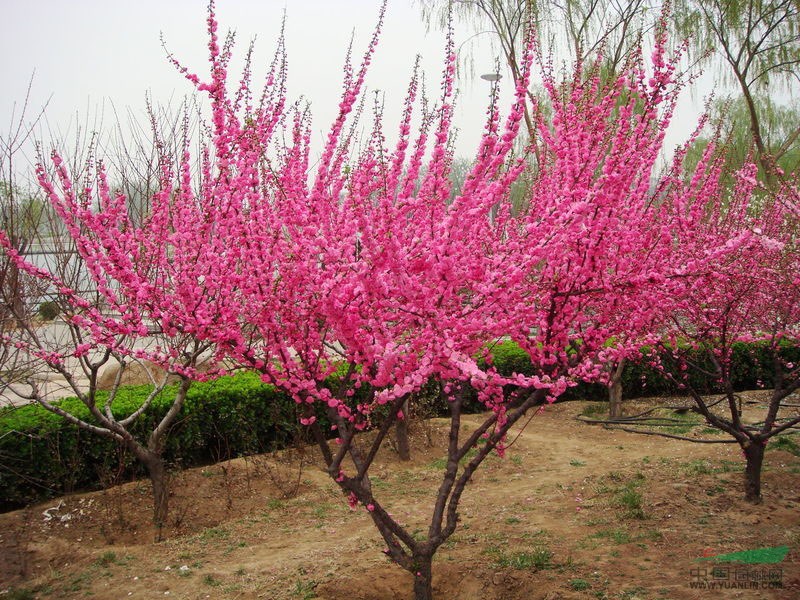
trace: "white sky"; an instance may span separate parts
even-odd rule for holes
[[[155,103],[177,104],[193,88],[167,61],[158,36],[162,33],[170,51],[202,77],[207,73],[205,21],[207,0],[0,0],[0,79],[3,83],[0,99],[0,128],[7,132],[15,105],[18,112],[31,76],[35,72],[28,112],[31,118],[48,99],[47,124],[57,137],[67,139],[74,134],[76,122],[84,123],[87,115],[103,114],[103,128],[112,127],[115,118],[111,105],[123,116],[128,109],[144,118],[145,92],[151,93]],[[221,31],[231,28],[237,31],[239,57],[244,53],[250,40],[257,36],[254,74],[258,82],[271,57],[284,8],[288,16],[286,35],[289,61],[289,95],[292,100],[302,95],[311,100],[316,132],[321,136],[336,114],[341,86],[341,67],[351,34],[355,31],[355,53],[358,58],[367,44],[377,18],[379,0],[217,0],[217,13]],[[430,97],[437,97],[444,45],[443,33],[426,30],[417,5],[408,0],[390,0],[384,33],[367,82],[370,88],[386,91],[387,108],[385,123],[387,131],[393,131],[416,54],[421,53]],[[468,156],[478,143],[490,84],[476,78],[460,81],[458,153]],[[464,45],[476,53],[476,74],[494,71],[494,60],[487,36]],[[689,97],[674,136],[676,141],[687,134],[696,118]],[[464,28],[455,35],[457,46],[469,38],[473,32]]]

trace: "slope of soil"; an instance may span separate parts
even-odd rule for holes
[[[434,563],[436,598],[466,600],[599,599],[689,599],[710,597],[787,599],[800,597],[800,458],[782,450],[768,450],[763,484],[764,504],[755,507],[742,501],[742,456],[732,444],[698,444],[609,430],[575,421],[588,403],[572,402],[549,407],[516,434],[505,459],[489,457],[462,499],[460,526],[453,538],[439,551]],[[171,524],[166,541],[153,543],[148,484],[139,481],[96,493],[81,494],[0,516],[0,598],[190,599],[271,599],[380,600],[411,597],[411,577],[382,556],[383,543],[364,509],[353,511],[320,468],[313,448],[232,461],[176,474],[173,484]],[[435,420],[415,426],[413,461],[401,464],[387,448],[373,470],[376,495],[411,531],[427,529],[426,519],[442,473],[447,421]],[[757,565],[697,561],[701,557],[774,546],[789,546],[787,557],[779,564]],[[480,417],[467,417],[467,424],[475,428]]]

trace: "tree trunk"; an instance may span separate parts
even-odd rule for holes
[[[432,555],[416,554],[413,557],[413,563],[416,570],[413,574],[414,576],[414,600],[433,600],[432,581]]]
[[[162,540],[163,529],[167,522],[169,506],[169,492],[168,477],[165,463],[162,457],[148,451],[139,452],[139,459],[146,468],[151,484],[153,500],[153,522],[155,529],[156,542]]]
[[[621,359],[614,370],[609,382],[609,418],[618,418],[622,416],[622,376],[625,365],[625,359]]]
[[[761,491],[761,471],[764,457],[765,447],[761,441],[751,442],[743,448],[746,459],[745,478],[745,501],[755,504],[759,504],[762,502]]]
[[[403,418],[397,420],[395,428],[397,450],[400,460],[409,462],[410,458],[409,428],[408,426],[410,417],[409,412],[409,402],[407,398],[402,405]]]

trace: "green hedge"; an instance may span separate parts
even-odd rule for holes
[[[732,347],[732,354],[730,368],[730,377],[734,390],[739,391],[774,387],[774,368],[772,351],[766,343],[735,343]],[[663,395],[682,394],[682,390],[651,364],[647,357],[651,351],[644,349],[642,360],[629,362],[623,373],[623,397],[628,398]],[[720,383],[704,374],[703,370],[713,372],[714,368],[706,353],[699,350],[682,350],[692,363],[700,368],[690,368],[685,372],[686,384],[702,395],[723,392]],[[780,346],[780,358],[788,362],[800,363],[800,346],[785,343]],[[676,360],[666,354],[662,358],[665,370],[677,370]]]
[[[82,430],[36,404],[0,410],[0,510],[8,510],[76,490],[92,489],[142,476],[141,469],[132,457],[110,440]],[[170,464],[187,467],[280,448],[308,434],[299,424],[296,403],[285,394],[262,382],[256,373],[242,373],[209,382],[192,384],[181,413],[167,439],[165,458]],[[764,344],[737,344],[734,349],[732,368],[734,386],[737,390],[771,386],[773,382],[770,352]],[[676,387],[645,359],[646,351],[641,361],[628,363],[623,375],[623,394],[625,398],[681,393]],[[506,342],[493,347],[493,362],[500,373],[533,375],[535,370],[526,353],[514,343]],[[170,406],[174,387],[155,400],[150,410],[132,426],[132,433],[143,440]],[[448,414],[447,403],[438,396],[436,382],[430,382],[418,395],[415,414],[426,417]],[[122,418],[140,406],[150,390],[147,386],[120,389],[112,406],[116,418]],[[582,382],[568,390],[562,399],[606,400],[606,386]],[[688,373],[690,383],[700,394],[720,391],[716,383],[695,371]],[[88,409],[75,398],[61,400],[62,407],[82,418],[89,418]],[[782,350],[783,359],[800,363],[800,347],[787,345]],[[465,403],[464,412],[477,412],[483,408],[473,397]],[[317,407],[317,416],[326,432],[330,427],[322,407]],[[340,380],[338,374],[331,377],[328,384],[334,390]],[[353,402],[362,401],[368,392],[363,388]],[[381,410],[374,414],[374,425],[380,422]]]
[[[141,476],[142,470],[129,453],[122,451],[114,441],[83,430],[36,404],[4,409],[0,414],[0,510],[8,510],[76,490],[91,489]],[[194,466],[242,455],[268,451],[286,446],[296,436],[305,434],[305,429],[299,426],[296,403],[286,395],[265,384],[254,373],[241,373],[209,382],[194,384],[190,389],[183,408],[167,439],[165,458],[171,465]],[[175,388],[168,388],[153,403],[150,409],[132,425],[131,432],[143,441],[169,408]],[[120,389],[112,407],[115,417],[122,418],[140,406],[149,392],[148,386]],[[60,405],[77,416],[91,421],[88,409],[75,398],[61,400]],[[318,417],[327,427],[327,421],[320,411]],[[99,403],[106,399],[105,393],[99,393]]]
[[[737,343],[732,346],[731,377],[735,391],[774,387],[773,356],[767,343]],[[627,362],[622,378],[623,398],[680,394],[681,390],[659,370],[653,366],[649,356],[651,351],[646,348],[641,351],[641,360]],[[534,375],[536,371],[527,354],[515,342],[503,342],[492,349],[494,365],[501,374],[508,375],[515,373]],[[566,400],[580,399],[596,401],[607,400],[608,393],[605,385],[588,382],[580,382],[568,389],[559,399]],[[701,394],[719,393],[721,389],[719,384],[697,369],[689,369],[686,373],[687,383]],[[780,346],[780,357],[787,362],[800,363],[800,346],[787,344]],[[713,371],[713,367],[705,354],[700,351],[688,351],[689,359],[704,370]],[[665,368],[676,368],[675,361],[667,356],[662,357]]]

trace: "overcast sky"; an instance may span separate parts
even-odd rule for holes
[[[18,112],[32,74],[33,81],[28,113],[32,117],[48,99],[47,122],[56,135],[67,138],[74,133],[76,120],[84,122],[87,115],[104,117],[103,127],[110,127],[115,119],[112,104],[120,114],[144,115],[145,93],[149,92],[156,103],[178,104],[193,88],[167,61],[160,40],[161,34],[171,52],[201,77],[207,73],[205,23],[207,0],[0,0],[0,79],[3,83],[0,99],[0,126],[7,132],[15,105]],[[287,43],[290,67],[289,94],[292,99],[302,95],[311,100],[316,133],[322,134],[335,116],[341,87],[341,67],[350,36],[354,33],[356,53],[362,53],[377,20],[378,0],[217,0],[217,11],[222,30],[235,29],[241,56],[252,37],[256,39],[255,75],[269,62],[278,35],[283,11],[287,10]],[[385,91],[387,100],[387,129],[396,122],[416,53],[421,53],[431,95],[437,93],[444,46],[443,35],[437,31],[427,32],[417,5],[408,0],[390,0],[384,32],[368,81],[369,88]],[[460,154],[469,155],[479,139],[490,84],[476,77],[461,81],[458,117]],[[476,54],[476,75],[494,70],[494,58],[487,35],[464,43],[474,32],[464,29],[456,33],[456,44]],[[684,113],[677,137],[688,131],[692,119]]]

